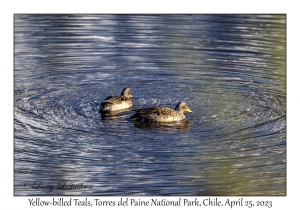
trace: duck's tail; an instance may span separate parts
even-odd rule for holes
[[[112,103],[106,102],[102,102],[100,106],[100,112],[110,112],[112,107]]]

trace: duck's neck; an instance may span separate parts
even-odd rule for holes
[[[176,110],[176,111],[182,114],[184,113],[184,110],[178,108],[174,110]]]
[[[126,100],[130,99],[130,97],[124,96],[122,97],[125,97]]]

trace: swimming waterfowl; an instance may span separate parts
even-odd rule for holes
[[[176,109],[172,109],[167,107],[153,107],[142,109],[134,110],[132,110],[137,112],[131,116],[130,119],[138,121],[159,122],[174,122],[179,121],[185,119],[184,111],[185,112],[192,112],[189,108],[187,103],[185,102],[179,102],[175,108]]]
[[[133,97],[131,94],[130,88],[124,88],[120,96],[109,96],[106,98],[101,102],[100,111],[102,113],[108,113],[118,111],[124,109],[130,108],[133,104],[131,100],[129,99]]]

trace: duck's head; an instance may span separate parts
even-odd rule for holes
[[[124,88],[121,94],[121,96],[124,96],[128,98],[132,98],[133,96],[131,94],[130,88]]]
[[[188,112],[192,112],[188,106],[189,105],[185,102],[179,102],[175,108],[175,110],[181,112],[186,112],[184,111]]]

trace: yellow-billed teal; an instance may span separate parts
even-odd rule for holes
[[[184,111],[185,112],[192,112],[189,108],[187,103],[185,102],[179,102],[175,108],[176,109],[172,109],[167,107],[153,107],[135,110],[132,110],[137,112],[130,117],[133,120],[139,121],[160,122],[174,122],[179,121],[185,119]]]
[[[131,88],[124,88],[120,96],[109,96],[106,98],[101,102],[100,111],[102,113],[107,113],[116,111],[129,108],[130,107],[133,105],[132,101],[129,99],[133,97],[131,94],[130,89]]]

